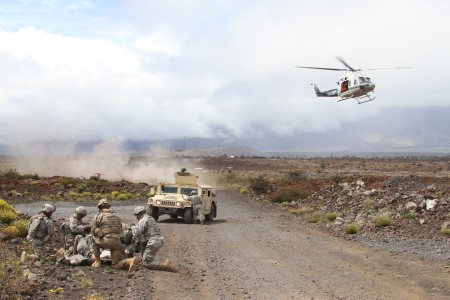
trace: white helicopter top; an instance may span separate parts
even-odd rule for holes
[[[358,101],[358,105],[366,102],[373,101],[375,97],[372,98],[368,93],[374,93],[375,85],[368,76],[361,73],[362,69],[355,69],[350,66],[340,57],[335,57],[348,68],[345,69],[312,67],[296,66],[300,68],[325,70],[340,71],[350,71],[346,76],[340,76],[338,83],[338,88],[325,91],[320,91],[316,84],[312,83],[317,97],[341,97],[340,102],[349,99],[354,99]],[[392,69],[412,68],[410,67],[396,67],[394,68],[382,68],[366,69],[369,70]]]

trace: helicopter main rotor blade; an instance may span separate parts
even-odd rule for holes
[[[415,67],[388,67],[386,68],[370,68],[366,70],[377,70],[392,69],[411,69]]]
[[[355,69],[350,66],[344,61],[342,57],[338,56],[336,56],[336,60],[337,59],[349,69],[350,71],[354,72],[361,71],[361,69]]]
[[[295,66],[298,68],[314,69],[323,70],[341,71],[350,71],[349,69],[345,69],[329,68],[313,67]]]

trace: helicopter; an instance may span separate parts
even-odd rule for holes
[[[368,76],[361,73],[362,69],[355,69],[346,63],[341,57],[337,56],[336,58],[347,68],[327,68],[315,67],[295,66],[299,68],[324,70],[339,71],[348,71],[348,74],[340,77],[337,83],[339,88],[321,91],[315,83],[311,83],[313,86],[317,97],[341,97],[338,102],[350,99],[355,99],[360,104],[375,100],[375,97],[371,97],[370,93],[374,93],[375,85]],[[395,67],[393,68],[378,68],[366,69],[368,70],[397,69],[412,68],[410,67]]]

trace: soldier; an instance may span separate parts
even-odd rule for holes
[[[136,225],[136,233],[135,238],[140,245],[142,260],[142,265],[147,268],[152,269],[162,270],[174,272],[179,272],[171,263],[169,259],[167,259],[161,264],[155,260],[156,252],[164,245],[163,239],[164,239],[156,222],[152,217],[147,215],[146,210],[143,206],[137,206],[134,210],[133,214],[137,217],[138,221]]]
[[[110,203],[105,199],[101,199],[98,204],[99,213],[93,218],[91,225],[91,231],[93,234],[93,253],[96,261],[91,265],[94,267],[101,267],[100,256],[100,248],[105,249],[109,249],[111,252],[111,257],[112,265],[114,266],[122,259],[124,248],[120,239],[122,235],[122,223],[120,218],[114,211],[110,210]]]
[[[86,235],[90,232],[91,225],[86,223],[82,220],[87,214],[87,210],[84,206],[80,206],[75,209],[75,213],[70,217],[68,223],[63,225],[64,242],[65,246],[66,254],[70,256],[71,255],[78,254],[77,246],[82,239],[86,239]]]
[[[197,194],[197,190],[192,190],[190,194],[189,200],[192,202],[193,208],[194,218],[197,222],[198,220],[202,226],[205,219],[205,218],[203,210],[203,205],[200,198]]]
[[[28,225],[28,234],[26,238],[31,243],[33,250],[34,254],[28,256],[25,250],[22,254],[21,260],[24,261],[28,257],[29,257],[35,260],[42,259],[45,257],[45,249],[44,245],[49,242],[52,237],[54,233],[53,225],[51,219],[51,215],[56,209],[53,205],[49,204],[42,204],[41,212],[31,218]]]

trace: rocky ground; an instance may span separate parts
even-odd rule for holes
[[[450,261],[450,238],[441,231],[450,222],[450,180],[449,161],[440,159],[415,160],[357,159],[221,159],[218,164],[216,159],[204,160],[203,165],[205,169],[219,174],[219,185],[242,192],[247,189],[250,193],[240,197],[227,196],[222,205],[234,206],[244,200],[258,205],[249,204],[239,210],[225,211],[215,222],[213,227],[193,227],[199,244],[206,243],[205,235],[209,235],[215,246],[222,246],[223,250],[216,249],[209,254],[180,235],[187,235],[184,224],[163,219],[160,223],[167,240],[166,247],[172,247],[165,254],[178,263],[182,274],[163,274],[157,271],[139,270],[133,279],[127,278],[126,272],[111,274],[109,268],[95,269],[87,267],[56,266],[51,260],[41,266],[29,265],[27,281],[22,290],[22,297],[37,299],[77,299],[97,295],[110,299],[128,298],[133,299],[164,299],[173,296],[195,299],[199,295],[212,299],[242,298],[271,299],[271,290],[281,293],[277,288],[280,279],[273,275],[270,281],[251,275],[238,266],[223,276],[210,268],[223,268],[225,264],[245,264],[248,268],[257,270],[258,256],[265,256],[264,261],[271,261],[273,247],[287,250],[287,255],[295,256],[298,251],[310,251],[302,248],[302,238],[310,241],[313,236],[306,234],[298,235],[299,242],[292,243],[298,250],[292,249],[289,240],[297,238],[290,233],[305,231],[318,237],[317,228],[339,238],[336,240],[315,241],[323,246],[329,243],[347,247],[339,241],[349,240],[361,245],[403,257],[407,255],[406,265],[415,264],[417,259],[427,262],[422,267],[448,274]],[[131,212],[135,205],[144,203],[150,188],[148,184],[123,181],[112,182],[81,178],[69,182],[62,177],[39,178],[30,174],[26,176],[0,176],[0,197],[29,215],[39,210],[39,205],[44,202],[56,203],[58,210],[54,216],[56,228],[81,203],[87,207],[90,217],[95,211],[96,198],[114,195],[114,203],[127,223],[134,222]],[[309,290],[291,287],[292,291],[284,293],[285,298],[311,298],[315,296],[326,299],[358,299],[358,294],[336,286],[336,294],[317,283],[328,281],[319,276]],[[231,233],[245,232],[243,226],[250,231],[245,234],[255,243],[264,242],[259,248],[249,247],[256,265],[238,261],[237,255],[246,256],[225,244]],[[430,299],[450,296],[450,287],[432,283],[422,278],[427,283],[426,287],[420,285],[420,295]],[[281,232],[289,233],[289,239],[276,246],[267,241],[262,232],[277,236],[271,229],[278,221]],[[258,195],[252,194],[248,179],[263,176],[268,182],[268,190]],[[19,239],[8,240],[3,236],[1,244],[17,257],[25,245]],[[180,280],[185,283],[172,294],[163,290],[163,280]],[[381,286],[376,285],[364,293],[366,299],[388,299],[387,293],[375,291]],[[355,234],[344,233],[348,224],[358,224],[359,231]],[[391,222],[386,226],[378,226],[377,221],[380,216],[387,216]],[[210,277],[211,273],[222,282],[221,287],[215,287]],[[63,243],[56,237],[51,248],[57,248]],[[239,276],[249,279],[248,285],[240,284]],[[136,292],[137,284],[146,285],[145,291]],[[297,276],[294,269],[281,276]],[[336,213],[336,220],[327,220],[330,213]],[[236,219],[240,226],[232,227],[236,214],[241,215]],[[404,272],[409,279],[410,271],[396,269],[395,272]],[[263,286],[267,297],[257,293]],[[230,240],[231,244],[240,245],[242,241]],[[268,226],[261,218],[267,214]],[[332,286],[340,283],[336,277]],[[196,258],[195,254],[203,256],[200,261]],[[280,264],[289,264],[280,259]],[[301,276],[312,276],[311,272]],[[406,291],[401,298],[407,298]],[[325,261],[321,267],[327,268]],[[344,265],[336,265],[340,270]],[[271,268],[260,271],[266,273]]]

